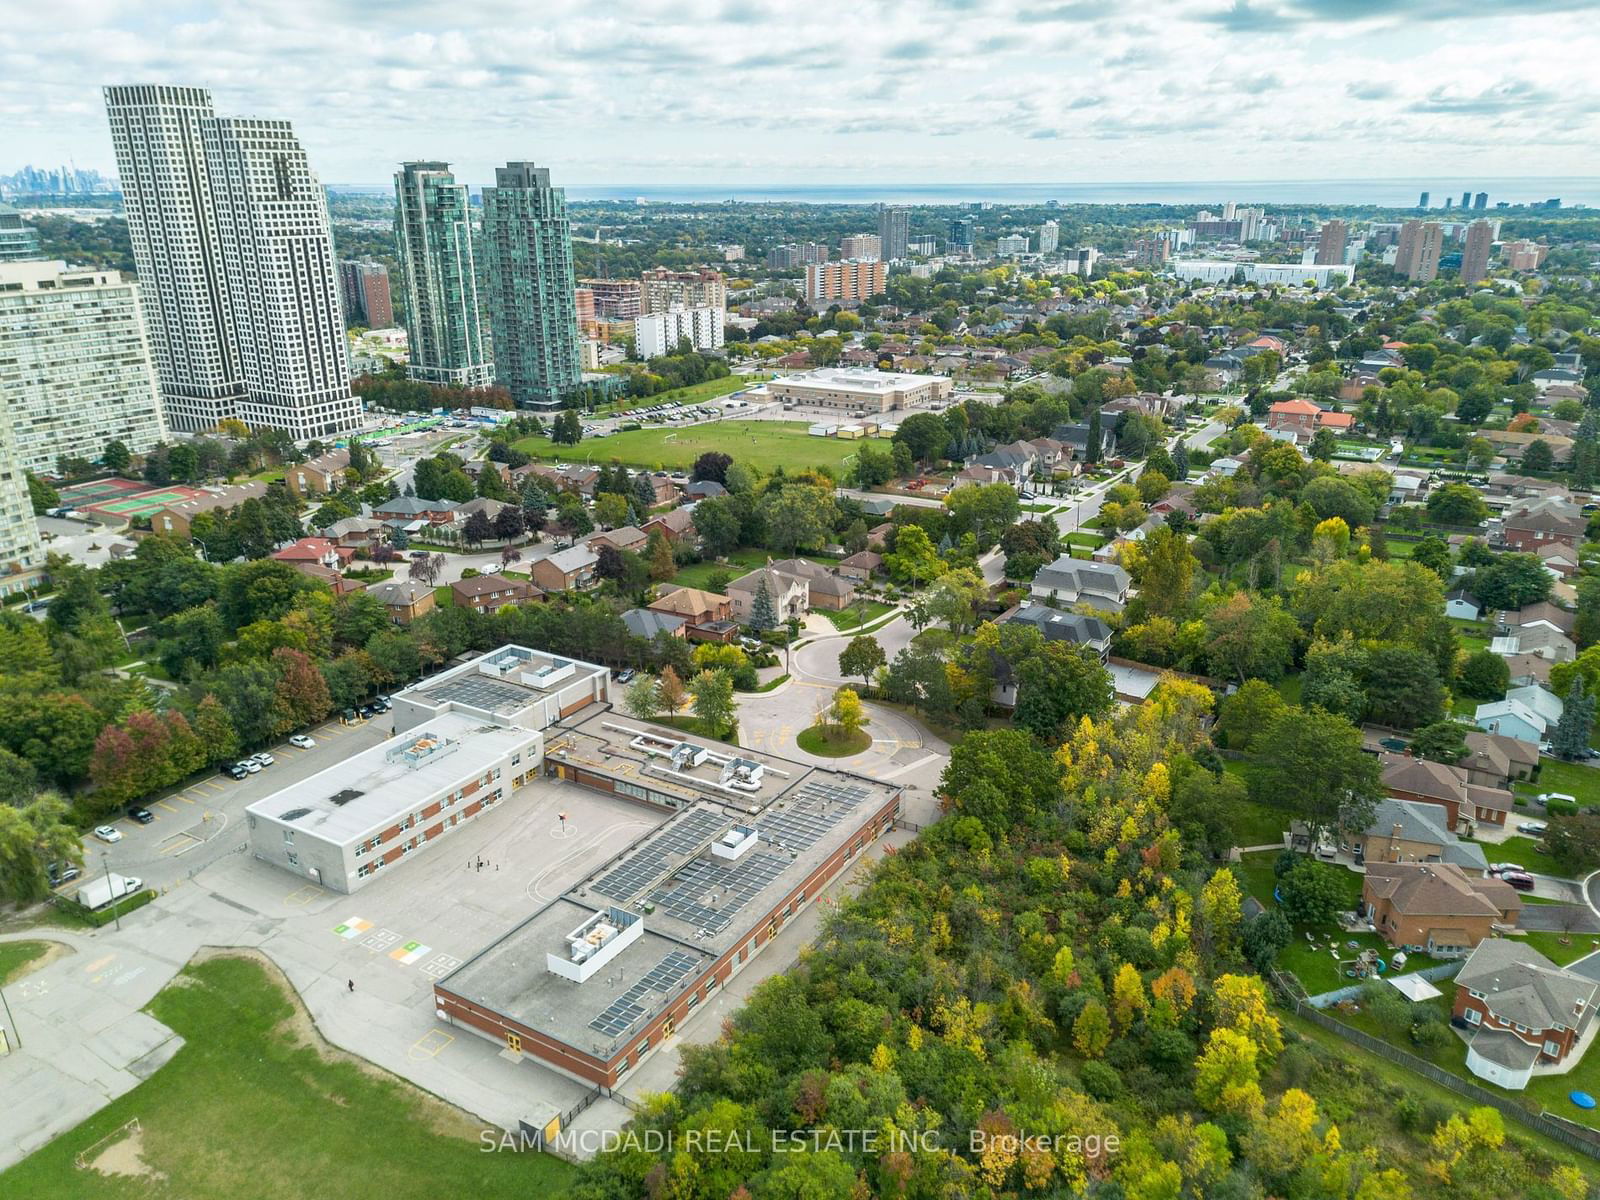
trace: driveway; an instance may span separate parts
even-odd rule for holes
[[[1600,917],[1585,904],[1558,903],[1554,904],[1528,904],[1522,909],[1519,919],[1519,928],[1530,931],[1544,931],[1590,933],[1600,932]]]

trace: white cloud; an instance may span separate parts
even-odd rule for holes
[[[568,184],[1244,178],[1297,175],[1372,177],[1421,171],[1502,176],[1591,173],[1598,98],[1588,67],[1600,38],[1579,0],[1530,0],[1514,6],[1450,4],[1449,0],[1173,0],[1156,20],[1105,0],[979,0],[783,3],[766,0],[628,0],[600,7],[571,0],[367,3],[363,0],[58,0],[14,7],[0,27],[0,116],[7,130],[2,168],[25,162],[112,165],[98,86],[116,82],[179,82],[212,87],[219,110],[291,118],[326,181],[382,183],[403,157],[444,156],[469,180],[487,181],[497,161],[534,157]]]

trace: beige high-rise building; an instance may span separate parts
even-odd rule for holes
[[[1347,226],[1343,220],[1333,219],[1324,223],[1321,228],[1315,260],[1315,265],[1338,265],[1344,263],[1347,240]]]
[[[1534,271],[1541,265],[1549,247],[1529,239],[1523,239],[1503,244],[1502,249],[1502,260],[1506,267],[1513,271]]]
[[[639,284],[641,315],[666,312],[676,308],[690,309],[701,308],[726,309],[726,286],[722,272],[707,268],[698,270],[676,271],[665,268],[643,270]]]
[[[874,234],[860,234],[841,238],[840,247],[840,259],[878,259],[883,257],[881,236]]]
[[[1460,271],[1461,283],[1469,286],[1487,277],[1489,259],[1493,241],[1493,226],[1489,221],[1480,219],[1473,222],[1467,227]]]
[[[852,300],[865,301],[873,295],[883,292],[886,286],[886,268],[881,259],[851,260],[807,265],[806,296],[808,301]]]
[[[1436,278],[1442,242],[1442,229],[1440,223],[1406,220],[1401,227],[1395,265],[1396,271],[1414,282],[1427,282]]]

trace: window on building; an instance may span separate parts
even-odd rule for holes
[[[1481,1023],[1482,1017],[1477,1009],[1467,1008],[1464,1014],[1468,1022],[1475,1025]]]
[[[1543,1045],[1543,1052],[1552,1057],[1559,1057],[1561,1053],[1561,1047],[1559,1043],[1551,1040],[1546,1040]]]

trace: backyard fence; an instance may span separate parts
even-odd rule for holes
[[[1535,1112],[1512,1099],[1467,1081],[1436,1065],[1380,1039],[1347,1025],[1304,1001],[1293,999],[1292,1006],[1298,1015],[1356,1045],[1407,1069],[1477,1104],[1494,1108],[1503,1115],[1588,1157],[1600,1160],[1600,1131],[1544,1111]]]
[[[1306,1003],[1318,1009],[1324,1009],[1345,1001],[1358,998],[1366,984],[1373,980],[1363,980],[1351,985],[1304,998]],[[1408,975],[1422,978],[1431,982],[1454,977],[1464,964],[1463,960],[1455,960],[1407,973]]]

